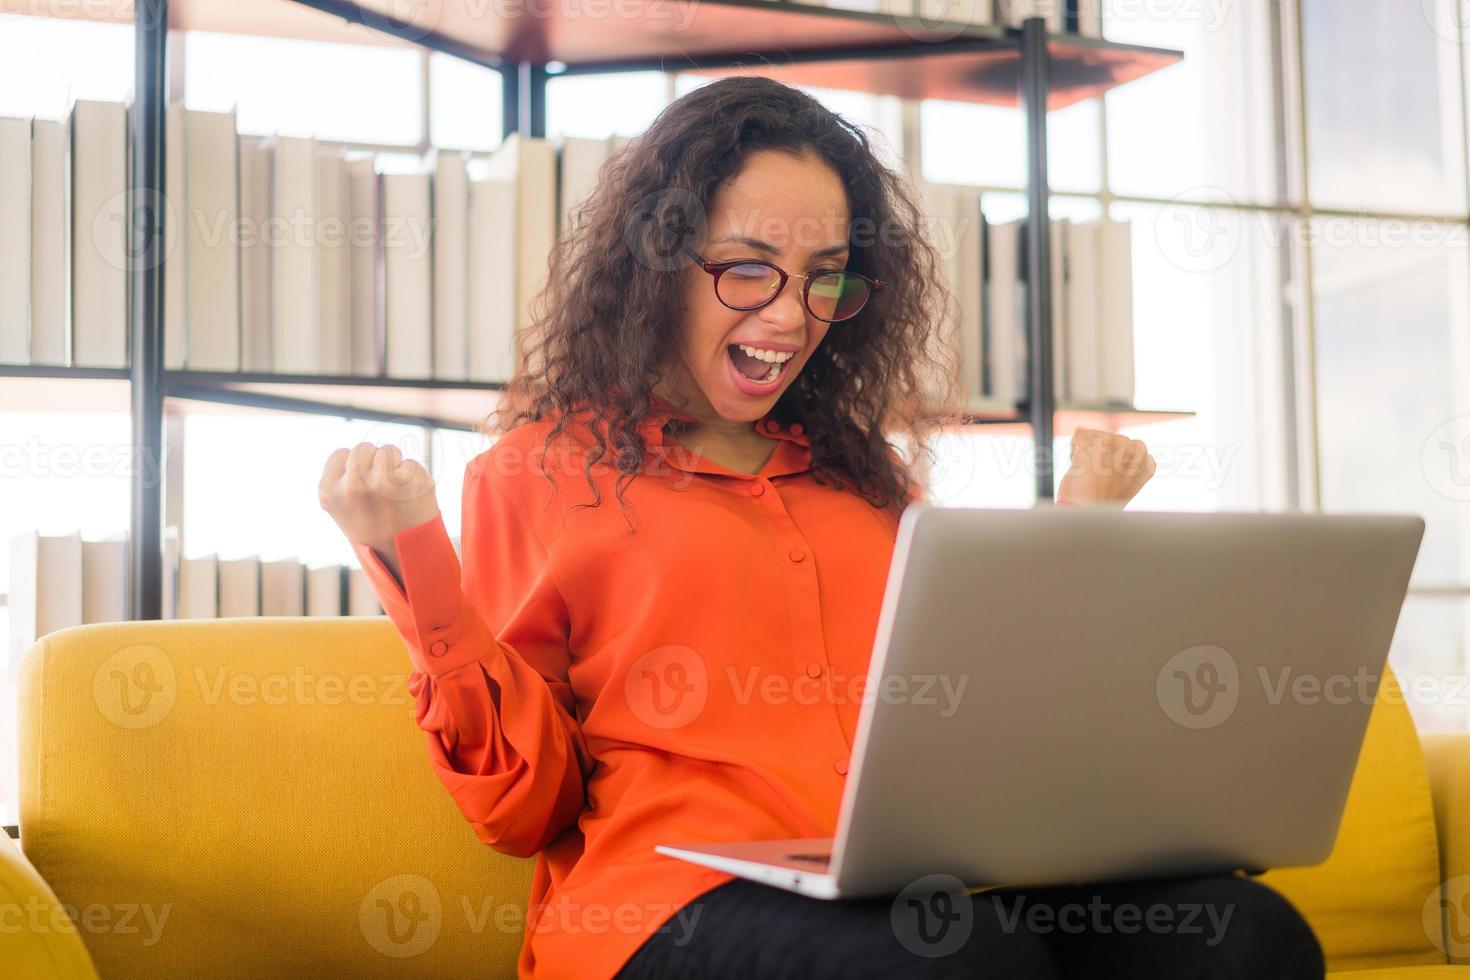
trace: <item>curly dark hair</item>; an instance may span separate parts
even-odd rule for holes
[[[553,251],[548,281],[533,303],[531,325],[520,335],[517,372],[483,429],[489,435],[550,416],[556,421],[546,440],[547,451],[575,411],[590,411],[589,428],[595,439],[583,463],[596,505],[602,500],[591,471],[606,455],[619,474],[615,490],[622,506],[624,489],[643,467],[646,447],[637,428],[650,410],[653,386],[679,355],[682,264],[643,258],[676,254],[667,236],[686,234],[688,205],[695,201],[707,210],[721,182],[738,173],[748,152],[765,149],[815,155],[835,169],[845,187],[852,219],[848,268],[886,283],[855,318],[830,331],[771,411],[774,419],[801,423],[810,440],[813,479],[857,493],[875,507],[901,510],[913,485],[925,488],[932,460],[928,436],[962,412],[955,346],[943,326],[952,298],[940,272],[940,256],[924,232],[924,213],[907,178],[880,162],[865,131],[797,89],[760,77],[730,77],[704,85],[667,106],[645,132],[609,159]],[[907,450],[901,453],[888,439],[901,434]]]

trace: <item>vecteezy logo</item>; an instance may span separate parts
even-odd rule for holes
[[[1155,238],[1161,253],[1167,261],[1183,271],[1204,274],[1218,271],[1232,261],[1239,248],[1242,235],[1241,219],[1231,209],[1234,203],[1220,188],[1199,187],[1187,190],[1174,198],[1158,212],[1155,221]],[[1198,203],[1202,198],[1213,203]]]
[[[435,28],[437,18],[423,16],[429,9],[429,0],[379,0],[380,11],[372,4],[357,4],[357,10],[362,24],[372,30],[396,36],[409,41],[420,41]]]
[[[896,16],[895,20],[901,30],[915,40],[926,43],[931,43],[950,40],[963,34],[967,24],[981,21],[976,15],[982,11],[979,0],[943,0],[937,7],[933,4],[919,4],[917,8]],[[988,1],[982,10],[989,18],[990,7]],[[917,21],[921,29],[915,29],[910,21]]]
[[[644,197],[631,209],[624,223],[624,242],[637,262],[656,271],[678,271],[689,261],[683,247],[703,242],[707,218],[703,204],[693,193],[678,187],[655,192]]]
[[[1421,11],[1425,21],[1438,36],[1453,43],[1465,43],[1470,40],[1470,0],[1421,0]]]
[[[442,924],[442,908],[438,890],[427,878],[417,874],[405,874],[386,879],[378,883],[364,896],[359,908],[359,924],[362,935],[373,948],[384,955],[397,958],[406,958],[418,955],[428,949],[436,940]]]
[[[1156,696],[1161,707],[1171,720],[1183,727],[1194,729],[1205,729],[1220,725],[1233,714],[1240,696],[1240,683],[1238,667],[1233,657],[1219,646],[1201,645],[1181,651],[1169,659],[1160,670],[1156,679]]]
[[[180,239],[181,224],[172,202],[163,193],[140,187],[116,193],[96,209],[90,222],[91,242],[96,254],[110,267],[126,271],[155,268],[170,255]]]
[[[104,717],[121,727],[133,729],[149,727],[163,720],[173,708],[176,692],[175,672],[170,658],[159,647],[140,645],[119,649],[104,660],[93,674],[93,700]]]
[[[652,727],[664,730],[682,727],[697,718],[706,704],[708,693],[708,674],[703,660],[693,649],[683,646],[669,645],[657,648],[642,656],[631,666],[624,680],[625,698],[632,712],[642,721]]]
[[[1432,432],[1422,447],[1421,456],[1421,467],[1427,481],[1434,490],[1449,499],[1459,502],[1470,502],[1470,416],[1461,416],[1446,421]]]
[[[1425,932],[1435,946],[1444,953],[1457,959],[1470,955],[1470,874],[1455,876],[1444,882],[1429,895],[1424,904],[1422,914]]]
[[[899,942],[913,954],[927,958],[936,958],[952,954],[964,945],[973,930],[974,916],[973,905],[963,881],[952,875],[937,873],[924,876],[911,883],[896,896],[890,908],[890,923]]]

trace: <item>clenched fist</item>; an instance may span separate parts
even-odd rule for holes
[[[365,544],[377,551],[396,569],[397,557],[394,536],[434,518],[439,513],[433,480],[419,462],[403,459],[397,447],[390,445],[379,447],[365,441],[350,449],[342,448],[333,452],[327,460],[319,486],[320,503],[353,544]]]
[[[1098,504],[1124,505],[1131,500],[1156,471],[1156,463],[1143,442],[1117,434],[1094,429],[1079,428],[1071,439],[1071,466],[1059,484],[1056,503],[1083,506]]]

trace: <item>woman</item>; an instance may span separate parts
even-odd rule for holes
[[[654,853],[655,844],[832,836],[899,512],[920,495],[927,456],[908,461],[888,439],[920,446],[953,399],[954,354],[936,341],[945,296],[910,190],[876,159],[863,134],[802,93],[763,79],[735,78],[708,84],[672,104],[637,142],[612,160],[559,248],[499,419],[500,438],[469,464],[463,488],[463,570],[445,532],[428,473],[387,446],[337,450],[327,462],[320,498],[352,544],[415,663],[411,685],[436,771],[480,837],[499,852],[538,857],[520,974],[552,978],[1056,976],[1113,971],[1135,976],[1322,976],[1321,952],[1300,915],[1265,886],[1230,876],[969,898],[968,925],[952,951],[928,948],[891,918],[892,900],[822,903]],[[1059,489],[1059,504],[1126,503],[1154,470],[1141,442],[1090,432]],[[1014,900],[1062,911],[1080,902],[1174,909],[1211,903],[1220,931],[1041,928]]]

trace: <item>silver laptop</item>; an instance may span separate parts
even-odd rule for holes
[[[1413,515],[1193,514],[1040,508],[1028,511],[943,508],[915,504],[902,515],[870,664],[870,686],[887,677],[891,694],[867,698],[862,707],[834,838],[657,846],[661,853],[818,898],[897,894],[927,875],[950,874],[971,887],[1046,884],[1315,864],[1332,850],[1366,725],[1423,532],[1423,519]]]

